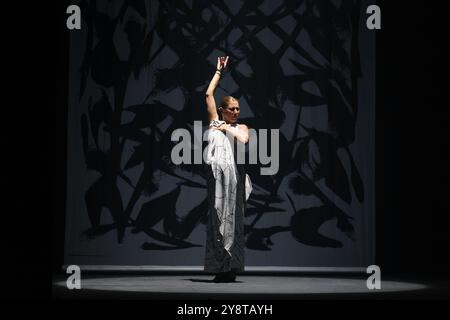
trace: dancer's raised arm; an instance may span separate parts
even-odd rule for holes
[[[214,75],[210,83],[206,92],[206,102],[208,114],[208,119],[210,123],[213,120],[218,120],[218,116],[214,94],[215,90],[218,85],[221,75],[222,71],[224,70],[227,65],[229,56],[224,57],[217,57],[217,67]]]

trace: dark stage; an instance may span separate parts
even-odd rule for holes
[[[212,276],[201,274],[187,274],[146,275],[142,274],[89,274],[83,277],[81,289],[67,290],[65,276],[60,275],[53,278],[52,295],[54,299],[63,300],[71,299],[128,300],[140,299],[163,300],[167,299],[186,300],[239,300],[243,301],[252,300],[306,300],[339,299],[378,300],[395,299],[444,299],[450,295],[449,281],[440,279],[418,279],[418,277],[384,277],[380,289],[369,290],[366,285],[366,277],[359,275],[275,275],[271,274],[249,275],[245,274],[238,277],[234,283],[222,283],[216,284],[212,282]]]

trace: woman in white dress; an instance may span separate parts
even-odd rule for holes
[[[214,93],[219,82],[223,71],[227,67],[229,56],[217,58],[217,68],[206,92],[206,102],[209,122],[208,141],[206,156],[206,162],[208,166],[208,191],[209,209],[204,270],[215,274],[214,282],[235,282],[236,273],[244,271],[244,248],[245,244],[244,229],[244,220],[246,201],[251,191],[251,183],[243,165],[236,162],[236,154],[239,149],[237,144],[247,144],[249,139],[248,129],[246,125],[237,123],[240,112],[238,100],[230,96],[223,97],[218,107],[215,102]]]

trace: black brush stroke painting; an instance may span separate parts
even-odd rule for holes
[[[230,55],[230,66],[221,83],[220,91],[238,98],[243,110],[240,121],[255,129],[280,129],[279,171],[273,176],[260,175],[260,165],[248,165],[248,172],[252,180],[254,191],[248,201],[245,231],[247,249],[269,252],[276,244],[276,238],[283,234],[307,247],[343,248],[342,238],[326,236],[318,229],[331,220],[337,233],[352,241],[363,241],[355,236],[355,220],[360,219],[361,211],[349,210],[354,203],[364,204],[367,196],[366,182],[357,159],[357,127],[360,104],[358,82],[363,76],[359,40],[363,14],[360,1],[218,1],[78,1],[82,14],[82,29],[77,37],[80,65],[75,71],[78,81],[72,94],[84,111],[78,118],[76,135],[80,141],[84,168],[93,177],[83,190],[83,204],[89,223],[82,229],[82,236],[93,241],[113,232],[116,243],[123,243],[129,237],[144,237],[140,247],[144,251],[171,251],[204,246],[202,242],[190,240],[191,234],[206,221],[208,206],[206,199],[206,172],[203,165],[193,164],[174,165],[171,161],[171,151],[176,142],[170,141],[174,129],[184,128],[193,133],[193,121],[206,121],[204,91],[215,69],[215,55]],[[137,91],[132,87],[140,88],[141,101],[130,103],[128,97]],[[196,203],[180,204],[178,198],[191,196],[200,200]],[[161,193],[161,187],[167,179],[174,181],[173,187]],[[178,101],[169,103],[163,97],[178,92]],[[301,200],[303,196],[314,200],[307,206]],[[278,224],[274,218],[266,220],[266,216],[283,217]],[[170,61],[170,67],[159,61]]]

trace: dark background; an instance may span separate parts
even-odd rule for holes
[[[408,273],[427,275],[444,275],[450,265],[448,258],[450,212],[448,198],[450,193],[449,182],[449,106],[448,97],[450,82],[448,77],[449,67],[449,50],[444,48],[444,40],[448,31],[443,7],[419,5],[410,3],[382,1],[380,5],[382,9],[382,31],[377,33],[377,73],[376,77],[377,97],[376,141],[377,221],[377,262],[385,272]]]
[[[444,49],[449,30],[444,8],[435,4],[428,6],[396,1],[377,1],[382,11],[382,30],[375,31],[377,44],[376,77],[376,262],[382,269],[382,275],[404,275],[433,278],[445,277],[450,267],[448,257],[449,233],[449,135],[449,104],[447,97],[450,88],[449,73],[449,49]],[[66,144],[68,31],[65,27],[66,9],[70,1],[49,2],[4,9],[12,19],[3,19],[2,28],[4,50],[3,69],[9,73],[3,73],[4,83],[2,158],[6,163],[3,167],[6,173],[2,183],[3,196],[2,225],[7,249],[2,260],[7,272],[9,297],[48,298],[51,294],[50,288],[52,272],[60,272],[63,255],[65,196]]]
[[[316,1],[298,0],[289,3],[281,0],[257,1],[184,0],[168,1],[129,0],[111,1],[80,1],[83,22],[80,30],[70,31],[67,155],[66,216],[64,263],[80,265],[202,265],[205,248],[200,244],[207,215],[206,172],[202,165],[174,165],[170,158],[175,146],[169,135],[179,128],[188,128],[197,120],[206,120],[203,95],[214,68],[214,56],[224,51],[231,57],[230,66],[215,95],[220,96],[226,93],[240,98],[241,121],[253,128],[280,128],[279,170],[270,177],[260,175],[260,165],[245,165],[255,191],[248,200],[245,220],[246,266],[278,266],[349,267],[366,266],[374,263],[375,69],[375,32],[366,29],[364,9],[371,0]],[[348,208],[339,208],[340,199]],[[327,188],[318,187],[324,181]]]

